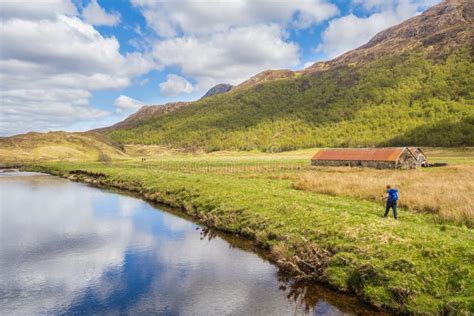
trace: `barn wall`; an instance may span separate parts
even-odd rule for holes
[[[419,166],[420,165],[427,162],[427,158],[426,157],[418,147],[417,149],[412,152],[414,156],[415,156],[418,161]]]
[[[394,169],[397,167],[395,162],[385,161],[346,161],[338,160],[340,161],[332,160],[312,160],[311,163],[314,166],[335,166],[333,167],[340,166],[361,167],[365,167],[381,169]]]
[[[409,150],[405,150],[400,156],[396,164],[397,164],[397,168],[408,169],[416,168],[416,167],[420,165],[420,163],[412,154]]]

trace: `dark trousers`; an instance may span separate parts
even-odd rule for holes
[[[390,209],[391,207],[393,210],[393,214],[395,219],[397,219],[397,201],[390,201],[388,200],[386,204],[386,209],[384,215],[384,217],[387,217]]]

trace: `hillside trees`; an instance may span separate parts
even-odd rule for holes
[[[422,51],[390,56],[359,66],[345,66],[318,73],[300,75],[295,78],[275,80],[247,89],[240,89],[197,101],[192,105],[149,121],[131,129],[116,130],[109,133],[112,138],[123,143],[159,144],[180,147],[200,147],[208,151],[228,149],[239,150],[249,150],[256,149],[266,151],[270,147],[285,150],[316,146],[335,146],[417,145],[448,146],[474,145],[471,131],[474,114],[474,67],[471,50],[465,48],[451,54],[443,59],[432,60]]]

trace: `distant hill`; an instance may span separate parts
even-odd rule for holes
[[[141,108],[135,113],[126,118],[126,119],[111,126],[92,130],[92,132],[99,132],[103,133],[118,129],[131,128],[137,126],[145,121],[149,121],[162,115],[173,112],[181,108],[191,104],[190,102],[176,102],[174,103],[169,103],[162,105],[148,105]],[[201,98],[204,98],[228,92],[234,88],[234,86],[227,84],[218,84],[207,91],[205,95]]]
[[[417,16],[379,33],[366,44],[327,62],[319,62],[301,71],[279,70],[275,71],[269,70],[256,75],[226,93],[204,98],[186,105],[172,112],[164,113],[137,125],[106,131],[114,140],[124,143],[159,144],[168,146],[202,148],[209,151],[227,149],[287,150],[315,146],[349,146],[412,145],[451,146],[474,145],[474,65],[473,28],[474,2],[466,0],[447,0]]]
[[[169,103],[162,105],[153,105],[145,106],[141,107],[138,111],[128,117],[124,120],[111,126],[97,129],[91,130],[91,132],[99,132],[103,133],[118,129],[131,128],[139,125],[139,124],[165,114],[173,112],[177,110],[190,104],[189,102],[177,102],[173,103]]]
[[[25,134],[8,137],[0,137],[0,163],[17,163],[23,161],[31,161],[66,160],[70,161],[75,160],[107,161],[110,159],[118,159],[127,157],[123,150],[121,145],[113,141],[108,137],[102,134],[89,132],[85,133],[76,133],[58,132],[40,133],[33,132]]]
[[[234,86],[229,84],[219,84],[215,86],[208,90],[202,98],[204,98],[220,94],[228,92],[234,88]]]

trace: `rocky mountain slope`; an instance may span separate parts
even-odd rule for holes
[[[378,33],[366,44],[329,61],[318,62],[300,71],[280,70],[268,70],[258,74],[236,87],[239,88],[248,87],[272,80],[287,78],[292,78],[298,75],[331,69],[342,66],[363,64],[384,56],[396,53],[400,54],[404,52],[420,48],[426,49],[431,57],[444,55],[474,40],[473,22],[474,14],[474,6],[471,0],[447,0],[431,8],[420,15]]]
[[[207,91],[202,98],[204,98],[220,94],[225,93],[230,91],[235,87],[229,84],[218,84]]]
[[[111,126],[92,130],[91,132],[105,132],[117,129],[130,128],[134,127],[145,121],[155,118],[161,115],[169,113],[177,110],[190,104],[189,102],[177,102],[173,103],[169,103],[162,105],[150,105],[141,107],[138,111],[126,118],[126,119]]]
[[[427,51],[429,57],[436,58],[447,54],[474,41],[473,23],[474,13],[474,3],[470,0],[447,0],[435,6],[418,16],[416,16],[400,24],[389,28],[377,34],[366,44],[354,50],[347,52],[339,57],[327,62],[318,62],[302,71],[307,72],[322,70],[343,65],[355,65],[376,59],[395,52],[399,54],[419,48]]]
[[[287,70],[267,71],[258,74],[226,93],[204,98],[171,111],[163,112],[151,119],[117,127],[105,131],[114,139],[123,143],[159,144],[180,147],[198,147],[208,150],[231,149],[264,149],[277,147],[282,150],[314,146],[361,146],[410,144],[447,146],[474,145],[473,124],[474,111],[473,90],[474,83],[473,46],[473,24],[474,2],[466,0],[447,0],[431,8],[424,13],[379,33],[365,45],[327,62],[320,62],[300,71],[295,72]]]
[[[165,114],[173,112],[181,108],[191,104],[191,102],[175,102],[173,103],[169,103],[162,105],[149,105],[141,107],[138,111],[126,118],[126,119],[111,126],[92,130],[92,132],[104,132],[111,131],[116,129],[131,128],[136,126],[143,122],[153,119]],[[234,86],[227,84],[219,84],[209,89],[206,93],[202,98],[210,97],[215,95],[222,94],[228,92],[234,88]]]

